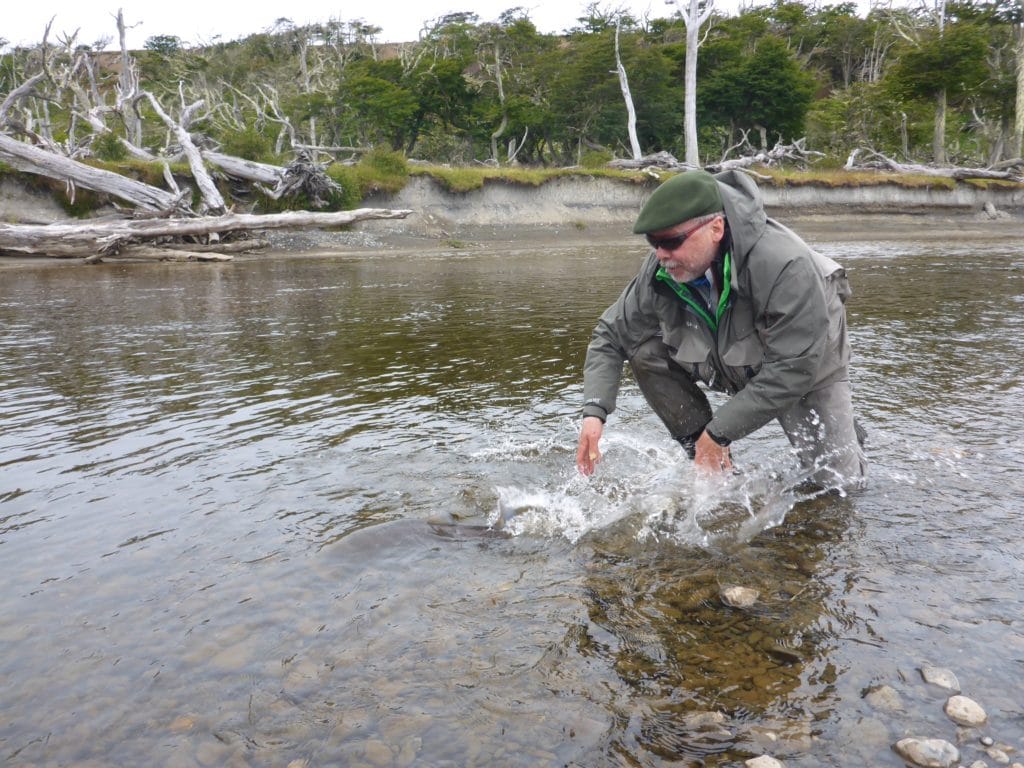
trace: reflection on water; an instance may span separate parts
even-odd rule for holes
[[[952,247],[915,243],[823,243],[822,249],[848,266],[856,290],[849,313],[856,351],[855,394],[870,432],[871,486],[851,497],[800,495],[783,433],[774,426],[735,447],[742,473],[714,482],[695,477],[629,382],[606,435],[606,461],[589,482],[573,471],[582,357],[595,319],[633,272],[642,254],[622,244],[540,250],[487,248],[455,253],[395,253],[213,265],[150,265],[0,270],[0,572],[7,587],[0,596],[0,763],[28,765],[727,765],[767,751],[793,765],[899,765],[888,745],[908,732],[956,740],[939,695],[916,682],[920,665],[949,666],[988,712],[994,736],[1020,744],[1022,512],[1022,255],[1014,245],[993,241]],[[901,712],[877,713],[862,693],[883,682],[903,694]],[[758,590],[751,608],[728,607],[720,594],[730,584]]]

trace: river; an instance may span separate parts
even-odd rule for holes
[[[695,476],[628,380],[606,432],[604,461],[589,481],[573,469],[583,353],[596,318],[631,276],[643,254],[637,243],[566,241],[330,254],[197,265],[20,266],[0,271],[0,762],[13,766],[726,766],[768,752],[791,766],[903,765],[890,746],[905,734],[957,742],[957,728],[941,710],[949,693],[921,680],[923,666],[947,667],[988,714],[988,725],[960,739],[964,765],[982,756],[976,735],[1024,750],[1024,408],[1024,253],[1017,238],[887,238],[877,233],[831,238],[826,231],[814,244],[847,267],[856,293],[849,306],[856,404],[869,434],[870,485],[846,497],[791,490],[795,464],[777,424],[734,446],[740,474],[716,481]],[[761,596],[751,609],[728,608],[718,595],[729,584],[755,588]],[[883,684],[894,689],[899,704],[881,708],[865,693]]]

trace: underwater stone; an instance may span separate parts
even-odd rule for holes
[[[784,768],[784,764],[778,760],[767,755],[763,755],[746,761],[744,764],[748,768]]]
[[[753,606],[756,602],[759,596],[759,592],[751,588],[739,586],[731,586],[727,587],[723,587],[720,594],[722,600],[727,606],[744,609]]]
[[[961,689],[959,682],[955,674],[951,670],[944,668],[928,666],[921,669],[921,674],[925,682],[938,686],[947,690],[959,693]]]
[[[959,725],[968,726],[979,726],[986,722],[988,716],[980,705],[965,696],[955,695],[948,699],[944,709],[948,717]]]
[[[1002,750],[995,747],[990,747],[985,750],[987,756],[999,765],[1010,765],[1010,759],[1007,753]]]
[[[898,711],[903,709],[902,701],[898,692],[889,685],[880,685],[870,689],[864,697],[874,709],[888,711]]]
[[[923,768],[950,768],[958,763],[960,758],[959,750],[949,742],[939,739],[925,739],[905,738],[897,742],[893,748],[903,759]]]

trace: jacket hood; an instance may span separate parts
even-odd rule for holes
[[[746,269],[747,255],[765,232],[767,219],[760,192],[756,184],[750,176],[740,171],[732,170],[714,175],[719,185],[726,217],[729,224],[732,240],[733,276]]]

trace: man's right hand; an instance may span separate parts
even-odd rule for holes
[[[598,417],[588,416],[583,419],[579,440],[576,462],[579,471],[586,476],[592,475],[596,464],[601,460],[601,454],[599,448],[599,442],[603,432],[603,422]]]

